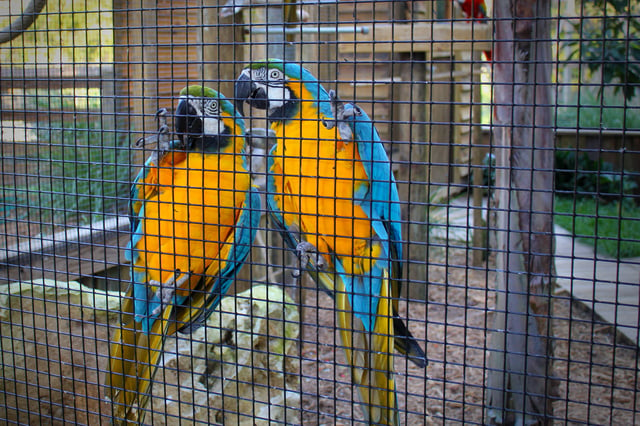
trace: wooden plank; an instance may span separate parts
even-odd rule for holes
[[[39,88],[49,90],[65,88],[101,87],[101,82],[105,75],[113,75],[113,65],[59,66],[35,66],[27,67],[15,66],[4,66],[0,68],[0,92],[7,92],[11,89],[16,88],[22,89],[31,88]]]
[[[130,237],[129,222],[126,217],[117,217],[82,227],[74,228],[51,235],[32,238],[10,247],[3,247],[0,251],[0,284],[22,280],[32,280],[42,278],[48,278],[66,281],[74,280],[94,275],[112,267],[122,264],[124,260],[121,250],[125,247]]]
[[[357,33],[338,33],[338,45],[340,53],[350,53],[391,52],[395,53],[410,52],[431,52],[479,51],[492,50],[493,31],[492,26],[486,24],[455,22],[457,23],[425,23],[403,24],[376,23],[369,25],[369,30],[367,34]],[[344,26],[348,28],[354,26]]]
[[[384,1],[354,0],[356,1],[342,2],[337,2],[338,6],[338,22],[345,22],[354,21],[360,23],[366,23],[376,21],[391,20],[389,12],[389,5],[393,2]],[[333,19],[325,22],[330,22],[336,18]]]
[[[49,126],[48,122],[59,121],[72,122],[77,121],[81,121],[93,119],[98,121],[103,120],[104,114],[98,110],[94,111],[78,110],[69,110],[65,111],[61,110],[49,110],[38,112],[34,110],[12,109],[3,109],[0,113],[0,119],[4,121],[13,121],[36,122],[41,124],[47,122],[46,126]]]
[[[101,273],[113,267],[123,265],[124,257],[121,248],[126,246],[130,236],[123,232],[117,237],[111,237],[102,244],[97,245],[90,243],[79,243],[71,245],[63,251],[54,253],[37,254],[21,259],[19,263],[7,265],[8,267],[0,268],[0,285],[18,281],[30,281],[42,278],[53,279],[63,281],[70,281],[84,279]]]

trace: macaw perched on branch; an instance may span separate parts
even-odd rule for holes
[[[375,129],[367,115],[358,106],[342,103],[334,92],[328,93],[310,73],[299,65],[278,60],[270,60],[253,64],[243,70],[236,84],[236,106],[241,112],[244,101],[257,108],[266,110],[277,140],[270,154],[267,198],[272,216],[290,247],[297,250],[309,272],[335,299],[339,331],[352,373],[352,379],[358,389],[369,421],[376,424],[399,424],[393,372],[393,346],[423,368],[426,364],[426,356],[398,315],[402,251],[400,202],[389,161]]]
[[[471,20],[476,20],[480,22],[484,21],[488,18],[486,4],[484,0],[456,0],[462,11],[465,17]],[[485,54],[487,61],[492,61],[492,50],[482,52]]]
[[[133,184],[131,198],[131,239],[125,257],[132,262],[132,282],[123,303],[124,324],[115,330],[110,351],[110,372],[108,376],[116,424],[142,423],[150,393],[151,385],[163,347],[165,337],[179,331],[190,331],[200,326],[216,308],[245,261],[256,233],[260,215],[260,198],[252,186],[245,156],[244,121],[235,111],[233,104],[212,89],[199,86],[189,86],[181,91],[175,115],[175,133],[179,139],[170,141],[168,127],[163,123],[157,138],[158,151],[150,156]],[[151,143],[149,139],[140,139],[141,143]]]

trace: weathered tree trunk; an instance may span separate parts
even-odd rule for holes
[[[0,44],[8,42],[16,38],[22,34],[33,24],[40,14],[46,4],[46,0],[32,0],[23,10],[18,18],[12,18],[11,23],[0,30]]]
[[[494,4],[495,28],[494,70],[495,96],[495,133],[497,157],[498,237],[498,276],[495,324],[490,338],[487,404],[487,422],[495,424],[550,424],[555,383],[550,378],[553,350],[551,340],[551,282],[553,275],[552,203],[553,197],[553,147],[551,89],[550,0],[531,2],[527,0],[496,0]]]

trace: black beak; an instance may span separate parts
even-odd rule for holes
[[[240,113],[240,115],[244,116],[244,103],[250,95],[252,90],[252,83],[250,79],[243,73],[238,79],[235,85],[235,105],[236,111]]]
[[[190,140],[195,138],[202,137],[203,131],[203,126],[202,117],[198,116],[196,109],[190,104],[188,100],[182,99],[178,104],[176,109],[174,122],[175,132],[185,148],[186,147],[190,146]]]
[[[243,116],[244,116],[243,106],[244,108],[244,102],[247,102],[254,107],[261,109],[267,110],[269,105],[266,91],[261,88],[256,87],[253,81],[248,76],[243,73],[238,79],[235,85],[235,106],[237,111]]]

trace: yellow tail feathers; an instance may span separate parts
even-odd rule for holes
[[[370,332],[365,331],[361,321],[356,318],[350,305],[347,293],[342,289],[336,292],[336,300],[338,325],[347,360],[351,366],[352,380],[358,390],[367,419],[371,424],[388,425],[400,425],[395,386],[393,375],[393,355],[391,351],[394,346],[394,330],[392,314],[392,306],[388,291],[388,280],[383,280],[374,330]]]
[[[112,338],[112,343],[110,349],[110,372],[107,376],[107,386],[111,388],[111,399],[113,406],[113,425],[139,424],[143,422],[146,412],[146,406],[150,396],[152,383],[163,349],[164,339],[168,331],[170,322],[169,318],[173,310],[173,306],[169,306],[164,309],[161,317],[155,320],[148,334],[141,331],[139,325],[133,321],[117,329]]]

